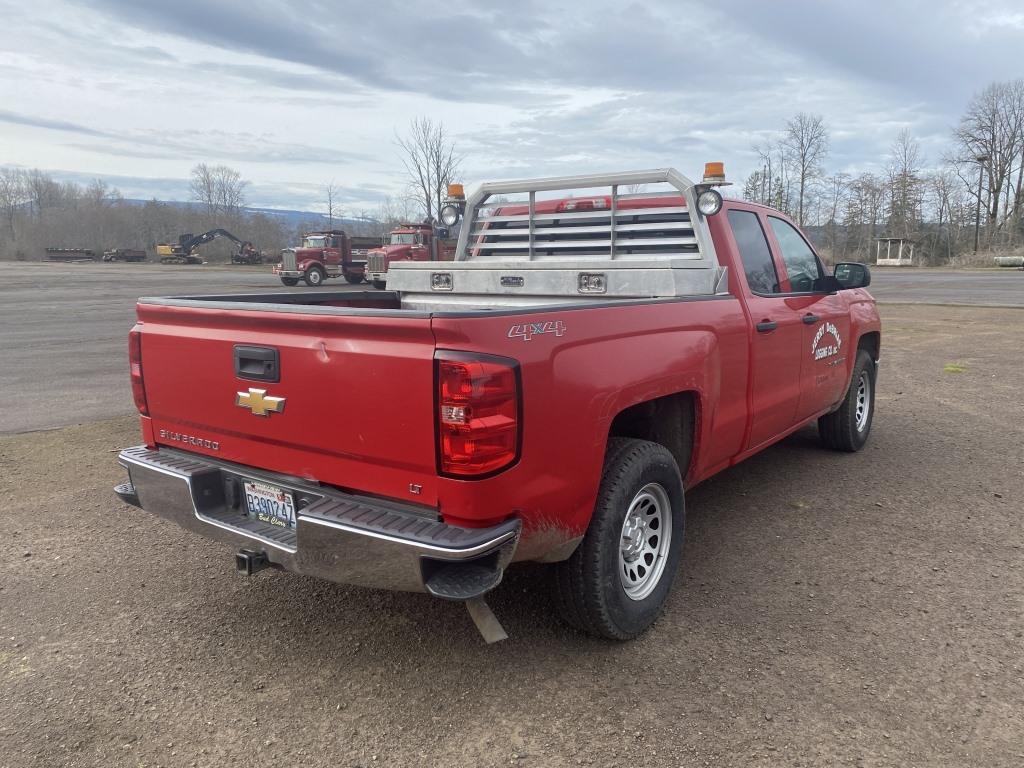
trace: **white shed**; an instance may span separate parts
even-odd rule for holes
[[[915,241],[905,238],[883,237],[876,240],[876,264],[884,266],[913,266],[913,257]],[[881,254],[881,246],[884,242],[886,246],[886,254]]]

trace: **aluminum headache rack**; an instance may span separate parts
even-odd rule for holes
[[[468,197],[454,262],[398,262],[390,265],[387,288],[401,292],[403,306],[422,308],[521,306],[615,298],[649,298],[712,294],[725,291],[725,270],[719,266],[706,219],[696,208],[699,186],[673,168],[642,171],[484,183]],[[649,185],[661,185],[663,192],[622,193]]]

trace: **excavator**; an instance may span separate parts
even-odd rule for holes
[[[224,229],[214,229],[198,235],[186,234],[180,235],[176,244],[161,243],[156,245],[156,252],[161,264],[185,264],[198,265],[204,263],[198,252],[199,247],[220,237],[230,240],[238,245],[238,250],[231,255],[231,264],[263,264],[263,254],[253,246],[251,242],[242,240]]]

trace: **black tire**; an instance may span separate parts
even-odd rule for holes
[[[382,280],[371,280],[372,284],[375,289],[382,290],[386,290],[386,281]]]
[[[871,355],[865,349],[858,349],[856,360],[848,389],[841,405],[837,410],[819,418],[818,423],[819,436],[823,445],[833,450],[848,452],[857,452],[867,443],[873,419],[875,399],[876,367]],[[866,408],[867,412],[863,413],[862,408]]]
[[[305,272],[304,279],[307,285],[311,287],[317,287],[322,285],[325,279],[325,272],[319,267],[311,267]]]
[[[290,277],[280,277],[281,281],[285,286],[292,287],[296,286],[300,280],[298,278]]]
[[[364,276],[360,275],[346,274],[345,277],[346,281],[350,284],[360,284],[364,282]]]
[[[685,530],[685,504],[683,487],[677,463],[669,451],[658,443],[626,438],[611,438],[608,445],[595,509],[583,541],[569,559],[554,566],[554,597],[557,610],[568,624],[588,634],[615,640],[633,639],[648,628],[658,616],[669,592],[681,557]],[[659,557],[664,561],[655,578],[652,573],[649,593],[637,599],[630,598],[620,570],[620,552],[627,512],[641,497],[641,492],[658,485],[664,492],[669,507],[664,514],[671,522],[666,550]],[[657,529],[651,528],[642,536],[649,537]],[[648,568],[659,561],[655,559],[647,562]]]

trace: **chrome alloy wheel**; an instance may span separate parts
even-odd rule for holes
[[[867,371],[862,371],[858,379],[857,385],[855,405],[855,421],[857,432],[864,432],[868,424],[870,414],[871,402],[871,381]]]
[[[651,594],[657,586],[663,574],[670,547],[672,531],[672,513],[671,504],[666,490],[659,483],[649,483],[638,491],[629,505],[621,531],[619,554],[619,577],[627,597],[636,601],[642,600]]]

